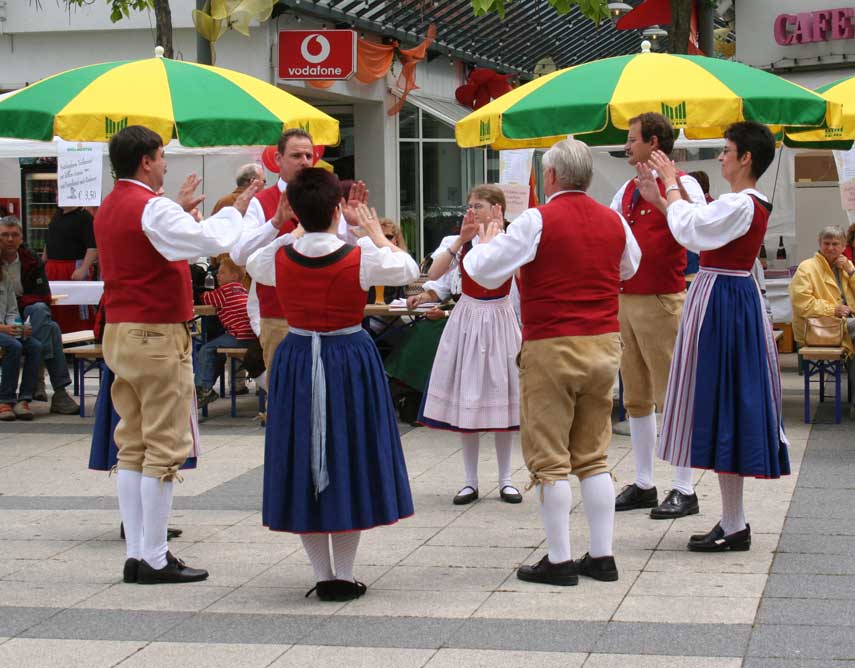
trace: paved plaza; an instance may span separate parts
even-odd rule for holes
[[[345,603],[325,603],[303,596],[313,584],[312,571],[295,535],[268,532],[260,523],[263,431],[252,418],[254,397],[242,397],[240,418],[228,417],[228,401],[216,402],[202,428],[204,450],[198,471],[189,471],[177,489],[172,524],[185,530],[170,548],[191,565],[209,568],[212,577],[199,584],[150,587],[120,583],[125,548],[120,540],[114,478],[86,469],[92,418],[47,416],[45,404],[35,404],[38,420],[0,425],[0,666],[124,667],[148,666],[277,668],[318,666],[392,668],[518,667],[559,668],[807,668],[852,666],[855,659],[855,437],[845,409],[842,424],[803,424],[801,381],[792,355],[784,356],[784,399],[794,475],[777,481],[746,480],[746,510],[753,532],[752,551],[706,555],[685,550],[689,534],[710,530],[720,511],[716,476],[704,473],[697,484],[702,514],[674,521],[652,521],[641,510],[616,514],[615,549],[620,581],[608,584],[583,578],[577,587],[551,587],[518,581],[515,567],[538,560],[546,548],[534,491],[517,507],[499,502],[492,443],[485,440],[481,455],[481,500],[469,506],[454,507],[450,500],[463,482],[458,439],[448,433],[401,427],[416,508],[413,518],[363,534],[355,574],[370,587],[365,598]],[[628,437],[615,435],[608,458],[620,485],[632,481],[633,466]],[[587,528],[575,479],[572,551],[577,558],[587,550]],[[528,478],[518,451],[514,460],[514,482],[522,489]],[[664,464],[656,469],[661,497],[671,478]],[[817,417],[830,421],[833,412],[824,404]]]

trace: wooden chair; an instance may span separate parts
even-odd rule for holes
[[[80,416],[85,418],[85,376],[87,372],[97,368],[99,372],[99,380],[101,375],[103,356],[101,344],[90,344],[71,347],[63,349],[64,354],[74,357],[74,369],[75,385],[79,393]]]

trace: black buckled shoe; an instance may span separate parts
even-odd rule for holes
[[[574,561],[575,567],[579,575],[583,575],[601,581],[617,581],[619,578],[618,570],[613,556],[607,556],[595,558],[586,553],[583,558]]]
[[[695,534],[691,536],[688,545],[689,551],[710,552],[720,552],[728,550],[737,551],[749,551],[751,544],[750,525],[746,524],[746,528],[742,530],[726,536],[719,522],[713,529],[706,534]]]
[[[698,498],[696,494],[687,495],[675,489],[672,489],[661,504],[650,511],[650,517],[653,519],[674,519],[699,513],[699,507]]]
[[[500,497],[502,501],[512,504],[519,504],[523,501],[522,495],[518,489],[511,485],[504,485],[500,490]]]
[[[154,569],[144,559],[140,560],[137,579],[137,584],[155,584],[184,583],[200,581],[207,579],[209,574],[206,570],[188,567],[184,562],[167,552],[167,565],[160,569]]]
[[[555,564],[549,561],[546,554],[536,565],[523,565],[518,568],[517,573],[518,579],[529,582],[541,583],[562,586],[573,586],[578,584],[578,574],[574,560],[569,560]]]
[[[462,488],[455,496],[453,500],[453,505],[466,505],[478,499],[479,495],[477,488],[467,485]]]
[[[657,488],[655,486],[646,490],[642,489],[634,483],[625,486],[617,496],[615,500],[615,511],[623,511],[641,508],[655,508],[658,504]]]
[[[136,583],[138,578],[138,573],[140,560],[135,558],[127,558],[123,568],[123,583]]]
[[[336,580],[330,580],[326,581],[320,581],[315,583],[317,584],[304,595],[307,599],[312,593],[316,593],[318,598],[323,601],[330,601],[334,600],[333,595],[333,587]]]

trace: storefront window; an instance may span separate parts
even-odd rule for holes
[[[419,144],[415,142],[400,142],[399,147],[400,182],[400,225],[409,249],[415,252],[418,247],[419,235],[420,208],[419,203],[420,165],[418,148]],[[421,257],[415,253],[416,258]]]
[[[419,110],[412,105],[406,104],[402,110],[398,113],[399,125],[399,136],[402,138],[418,138]]]
[[[318,108],[339,121],[340,141],[337,146],[326,146],[322,160],[332,165],[335,173],[341,179],[354,179],[355,168],[354,157],[354,117],[352,105],[337,105],[335,106],[318,106]]]

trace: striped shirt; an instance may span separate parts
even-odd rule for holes
[[[217,309],[217,314],[223,325],[230,334],[239,340],[254,339],[255,335],[251,328],[247,311],[248,292],[240,283],[232,282],[222,285],[214,290],[202,294],[202,303],[213,306]]]

